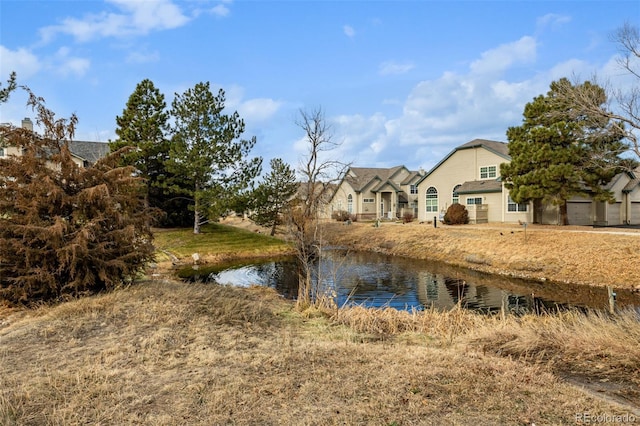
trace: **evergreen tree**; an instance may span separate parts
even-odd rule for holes
[[[129,165],[134,166],[138,175],[145,179],[147,189],[145,198],[148,206],[164,211],[161,223],[168,226],[184,225],[193,220],[188,208],[188,202],[174,192],[169,190],[169,182],[178,188],[181,184],[180,179],[167,171],[166,164],[169,156],[170,142],[167,137],[169,116],[163,94],[156,88],[151,80],[145,79],[138,84],[129,98],[121,116],[116,117],[118,139],[110,144],[111,151],[115,152],[124,147],[134,147],[122,159],[122,165]]]
[[[501,165],[501,174],[512,199],[518,203],[533,201],[537,204],[550,203],[559,206],[562,224],[568,224],[567,207],[567,200],[575,196],[592,196],[599,201],[611,201],[612,193],[603,187],[622,169],[624,162],[618,155],[625,150],[622,141],[623,135],[608,120],[585,115],[575,115],[574,106],[558,97],[558,89],[569,83],[565,78],[551,84],[549,93],[541,95],[526,105],[523,115],[524,119],[521,126],[509,128],[507,132],[509,151],[512,161]],[[601,103],[607,102],[605,92],[600,88],[587,82],[588,89],[594,96],[598,96]]]
[[[68,146],[73,137],[77,119],[75,115],[68,119],[56,119],[54,114],[44,106],[44,101],[30,93],[28,104],[36,110],[37,123],[44,128],[44,136],[25,129],[2,126],[2,136],[6,142],[21,149],[22,155],[0,158],[0,297],[14,302],[29,303],[41,300],[52,300],[110,289],[135,276],[153,257],[152,235],[149,226],[148,212],[144,205],[144,187],[140,179],[132,175],[133,167],[118,167],[121,152],[113,153],[89,168],[85,168],[75,163]]]
[[[267,226],[271,227],[271,236],[275,235],[276,227],[283,222],[283,216],[292,198],[296,193],[298,186],[296,182],[295,171],[291,169],[289,165],[284,162],[279,158],[275,158],[270,161],[271,172],[265,176],[264,180],[256,189],[253,194],[251,219],[263,226]]]
[[[245,129],[244,122],[235,111],[232,115],[223,114],[225,98],[224,90],[220,89],[216,97],[211,93],[209,83],[200,82],[182,94],[176,94],[172,106],[171,115],[174,119],[170,159],[167,164],[170,171],[176,175],[189,179],[191,186],[186,193],[192,200],[192,206],[194,214],[194,233],[199,233],[201,224],[205,223],[208,217],[216,218],[225,212],[235,195],[247,186],[260,172],[261,158],[248,159],[248,155],[256,142],[255,136],[248,140],[240,139]]]

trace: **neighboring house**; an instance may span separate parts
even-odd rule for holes
[[[411,171],[401,165],[390,168],[372,168],[350,167],[337,188],[330,202],[331,214],[344,210],[359,220],[392,219],[403,217],[405,213],[416,214],[418,204],[416,183],[421,177],[420,172]]]
[[[448,207],[454,203],[464,204],[468,209],[471,223],[498,222],[528,222],[532,219],[530,203],[515,204],[509,197],[500,177],[500,164],[511,160],[506,143],[481,139],[475,139],[456,148],[437,164],[417,182],[418,194],[418,217],[419,221],[441,220]]]
[[[605,226],[629,224],[640,225],[640,166],[633,171],[621,173],[615,176],[606,188],[613,192],[615,199],[615,203],[597,202],[593,202],[592,212],[594,219],[592,224]]]
[[[481,139],[475,139],[456,148],[418,181],[418,217],[419,221],[441,220],[448,207],[454,203],[462,203],[468,208],[470,223],[482,223],[493,222],[514,223],[519,222],[549,224],[559,224],[561,220],[558,207],[551,205],[545,205],[540,202],[516,203],[509,197],[509,191],[505,188],[500,175],[500,164],[511,161],[506,143]],[[590,197],[573,197],[567,201],[567,214],[570,225],[605,225],[640,224],[640,167],[636,171],[617,174],[606,187],[614,193],[615,203],[596,202]]]
[[[69,141],[69,147],[73,160],[76,164],[82,167],[87,167],[93,164],[100,159],[106,156],[110,151],[109,144],[102,142],[76,141]],[[21,156],[22,152],[18,147],[0,144],[0,157],[17,156]],[[22,119],[22,127],[33,132],[33,122],[28,118]]]

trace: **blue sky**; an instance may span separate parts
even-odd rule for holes
[[[301,110],[323,109],[335,141],[343,143],[334,153],[336,157],[362,167],[387,167],[403,164],[412,169],[429,169],[455,147],[478,137],[506,142],[506,128],[520,124],[525,103],[546,92],[551,82],[562,77],[590,78],[594,73],[614,87],[625,87],[629,80],[616,65],[617,46],[608,39],[611,33],[626,22],[640,27],[640,1],[268,1],[148,0],[65,1],[3,0],[0,4],[0,78],[4,83],[12,70],[17,72],[19,83],[29,86],[61,118],[75,112],[80,120],[75,139],[97,141],[115,139],[115,116],[120,115],[137,83],[148,77],[168,100],[203,80],[226,91],[228,112],[237,110],[246,122],[246,137],[257,136],[254,154],[268,160],[277,156],[295,166],[304,149],[302,130],[295,124]],[[18,124],[23,117],[32,116],[23,93],[17,93],[0,109],[0,121]]]

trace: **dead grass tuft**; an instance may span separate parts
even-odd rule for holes
[[[470,311],[457,308],[446,312],[442,312],[432,309],[421,311],[401,311],[391,308],[372,309],[357,306],[340,309],[332,319],[337,323],[347,326],[361,333],[385,336],[394,336],[405,333],[418,333],[440,339],[446,338],[449,342],[454,338],[466,333],[478,326],[484,320],[481,316]]]
[[[614,316],[598,311],[585,313],[575,311],[543,316],[526,316],[518,319],[510,318],[506,321],[495,323],[489,322],[483,327],[470,334],[469,341],[471,346],[479,346],[482,351],[505,357],[511,357],[535,364],[541,364],[551,367],[552,371],[565,376],[588,382],[608,382],[623,385],[623,389],[618,394],[640,406],[640,316],[636,310],[626,310]]]

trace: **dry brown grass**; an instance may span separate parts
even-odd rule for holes
[[[595,229],[588,227],[566,227],[529,225],[525,234],[523,226],[503,224],[445,226],[438,223],[438,229],[428,224],[411,223],[407,224],[384,223],[379,229],[368,223],[354,223],[351,227],[331,221],[325,225],[325,237],[332,243],[359,250],[374,251],[415,258],[438,260],[453,264],[500,275],[549,280],[597,286],[612,286],[625,289],[640,288],[640,265],[638,258],[640,251],[640,230],[631,230],[625,233],[612,229]]]
[[[531,319],[501,321],[461,311],[439,314],[435,311],[404,313],[388,310],[378,312],[355,308],[339,312],[333,320],[319,311],[297,313],[292,304],[265,288],[242,289],[161,281],[151,281],[112,293],[31,311],[6,309],[0,313],[0,425],[148,424],[152,425],[275,424],[322,425],[345,424],[436,424],[574,424],[576,413],[628,414],[629,408],[602,401],[558,380],[543,356],[535,363],[518,361],[535,358],[513,349],[511,358],[490,348],[507,345],[523,333],[546,335],[546,330],[566,330],[550,336],[550,341],[585,328],[590,320],[574,318],[545,319],[539,324]],[[618,338],[632,329],[632,339],[637,339],[637,326],[628,319],[610,323],[603,316],[593,328]],[[593,354],[610,347],[612,341],[578,335],[591,341]],[[626,369],[634,364],[615,363]]]
[[[507,321],[500,321],[494,324],[489,323],[476,330],[469,336],[470,344],[476,348],[479,344],[483,351],[518,359],[534,364],[541,364],[551,368],[557,374],[588,386],[592,385],[604,392],[617,396],[619,400],[628,402],[640,410],[640,314],[634,310],[627,310],[614,316],[599,312],[582,313],[573,311],[549,316],[526,316],[522,318],[511,318]]]

